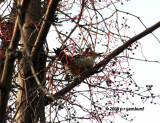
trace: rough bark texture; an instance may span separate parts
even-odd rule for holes
[[[45,42],[49,29],[51,25],[50,21],[52,21],[56,11],[58,4],[59,0],[53,1],[55,0],[50,0],[45,1],[45,5],[43,6],[45,9],[41,10],[42,4],[41,0],[35,0],[30,2],[30,0],[22,0],[17,3],[14,0],[14,7],[16,11],[10,14],[10,20],[13,24],[15,16],[16,18],[14,29],[10,42],[3,51],[4,58],[1,57],[0,62],[0,118],[1,122],[5,122],[5,115],[10,92],[12,83],[11,83],[14,70],[14,62],[17,57],[19,63],[18,68],[18,82],[20,87],[18,91],[16,105],[17,110],[15,115],[16,117],[16,121],[20,123],[23,122],[28,123],[41,121],[39,122],[45,122],[44,102],[44,98],[45,94],[41,90],[42,87],[45,83],[45,76],[46,74],[44,69],[46,62],[46,57],[43,45]],[[35,73],[39,80],[41,85],[41,88],[38,88],[36,81],[33,75],[33,69],[34,69]],[[21,45],[20,53],[15,51],[18,49],[18,44],[21,38]],[[26,54],[26,45],[23,45],[27,43],[27,48],[31,54],[31,55]],[[34,67],[31,72],[30,67],[31,60]],[[45,21],[42,20],[42,14],[45,13]],[[40,23],[41,18],[42,27]],[[43,11],[47,8],[45,12]],[[25,39],[25,43],[23,39]],[[2,44],[1,47],[2,50]]]
[[[4,65],[3,63],[0,67],[2,67],[1,70],[3,71],[1,76],[0,87],[0,119],[2,123],[6,121],[5,120],[6,109],[9,97],[9,93],[11,89],[11,85],[12,77],[14,69],[14,62],[16,54],[16,50],[17,48],[20,35],[20,31],[18,25],[19,20],[20,22],[20,18],[21,17],[17,16],[13,33],[11,40],[8,47],[5,51],[5,58]],[[23,26],[24,22],[26,13],[25,13],[30,1],[28,0],[22,0],[20,4],[19,4],[23,10],[22,9],[18,9],[18,11],[23,18],[21,18],[21,23]]]
[[[18,91],[16,106],[18,111],[17,116],[17,123],[21,123],[23,122],[25,123],[38,122],[39,119],[39,117],[42,123],[45,122],[44,109],[44,101],[43,97],[44,95],[41,91],[37,90],[37,85],[30,69],[30,65],[28,59],[27,55],[26,57],[25,46],[24,48],[22,44],[21,51],[22,55],[20,59],[19,60],[19,71],[20,71],[18,76],[19,80],[19,84],[22,88],[22,89]],[[35,1],[31,1],[27,11],[27,16],[23,30],[23,31],[25,35],[25,39],[27,39],[27,45],[30,52],[35,42],[36,38],[38,34],[38,30],[36,30],[36,26],[38,26],[33,24],[38,24],[41,18],[41,1],[39,0],[33,0]],[[45,68],[46,60],[45,56],[43,55],[44,51],[42,50],[38,53],[37,54],[37,60],[33,62],[35,71],[38,72]],[[40,81],[43,82],[45,78],[45,71],[43,71],[38,74],[38,76]]]

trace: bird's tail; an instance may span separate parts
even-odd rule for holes
[[[66,54],[63,49],[57,48],[58,49],[54,49],[56,55],[59,61],[60,61],[64,64],[68,64],[68,63],[70,60],[68,56]]]

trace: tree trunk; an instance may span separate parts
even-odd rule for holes
[[[22,43],[21,50],[22,56],[21,54],[21,58],[19,58],[19,69],[18,67],[19,72],[18,79],[18,84],[22,87],[18,90],[16,106],[18,112],[16,117],[17,123],[34,123],[38,122],[39,118],[42,123],[45,123],[44,103],[44,96],[43,92],[42,92],[37,89],[37,85],[35,80],[30,69],[30,66],[28,58],[27,59],[25,49],[23,46],[23,41]],[[39,0],[34,0],[32,1],[31,1],[27,11],[27,16],[23,30],[26,40],[27,38],[27,44],[30,52],[34,44],[38,34],[38,30],[35,30],[38,28],[38,24],[42,16],[41,11],[41,1]],[[44,51],[42,51],[38,53],[39,55],[38,59],[32,64],[34,64],[34,68],[36,72],[39,72],[38,75],[39,80],[44,83],[45,79],[45,71],[40,72],[44,67],[45,69],[46,59],[44,55]]]

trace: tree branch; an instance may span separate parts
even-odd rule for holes
[[[20,19],[19,23],[18,23],[21,34],[22,39],[26,53],[26,54],[28,58],[29,63],[31,71],[33,75],[33,77],[34,77],[39,88],[40,89],[44,92],[44,94],[50,97],[51,98],[53,98],[48,91],[45,90],[41,84],[36,74],[33,64],[32,59],[30,55],[29,49],[27,45],[27,41],[23,32],[23,25],[20,23],[22,23]]]
[[[42,24],[42,26],[37,37],[35,44],[32,50],[31,55],[33,59],[33,61],[36,60],[39,52],[43,47],[43,45],[46,39],[49,29],[51,25],[51,21],[52,21],[56,11],[58,4],[60,0],[50,0],[49,5],[47,9],[46,14],[44,20]]]
[[[7,104],[8,103],[9,93],[11,89],[11,84],[12,76],[14,69],[14,62],[15,58],[14,55],[16,51],[18,44],[20,36],[20,31],[18,25],[19,20],[20,22],[20,16],[17,16],[16,23],[15,22],[15,27],[11,40],[10,44],[6,52],[5,57],[6,57],[5,60],[4,67],[2,75],[1,81],[0,81],[2,89],[1,87],[0,92],[0,116],[1,122],[5,122],[5,116]],[[19,3],[18,14],[20,14],[21,15],[22,23],[23,26],[25,19],[26,11],[28,7],[30,0],[22,0],[20,4]]]
[[[104,69],[104,65],[105,66],[116,56],[123,52],[125,49],[138,40],[147,35],[150,33],[151,33],[155,30],[160,27],[160,20],[159,22],[149,28],[137,35],[132,38],[125,43],[121,46],[119,47],[110,54],[103,60],[96,65],[92,68],[88,70],[83,72],[80,77],[75,78],[72,83],[68,85],[64,88],[58,92],[53,95],[54,99],[58,99],[65,94],[81,83],[81,82],[90,76],[94,74],[100,72],[98,71],[102,66]]]

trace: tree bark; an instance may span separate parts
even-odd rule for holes
[[[18,25],[19,20],[20,22],[20,16],[17,16],[13,33],[11,40],[8,47],[5,52],[5,59],[4,64],[3,64],[0,66],[2,71],[0,85],[0,119],[2,123],[4,123],[5,122],[6,110],[9,97],[9,94],[11,89],[11,85],[12,77],[14,69],[14,62],[17,48],[20,35],[20,31]],[[29,0],[22,0],[19,6],[24,9],[18,9],[18,11],[21,15],[24,18],[21,18],[22,26],[24,23],[26,12],[27,7],[28,9]]]
[[[20,59],[19,60],[19,70],[18,81],[19,85],[23,88],[20,90],[18,90],[16,106],[18,112],[16,118],[17,123],[30,123],[34,122],[34,123],[38,122],[39,118],[42,123],[45,123],[44,104],[44,93],[40,91],[37,89],[37,85],[30,69],[30,67],[29,58],[27,57],[25,48],[23,44],[23,42],[21,42],[22,46],[21,47],[21,53],[22,55]],[[41,0],[33,0],[35,1],[31,1],[27,11],[27,17],[23,28],[23,32],[25,36],[25,38],[27,42],[27,46],[30,52],[33,47],[38,34],[38,23],[39,23],[42,16],[41,11]],[[39,50],[41,51],[37,53],[37,60],[34,61],[34,68],[36,72],[38,72],[45,68],[46,60],[45,56],[42,54],[44,54],[44,50]],[[44,83],[45,79],[45,71],[43,71],[38,74],[38,79],[39,77],[40,81]]]

